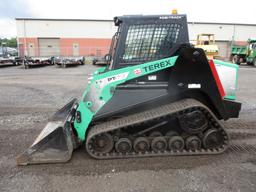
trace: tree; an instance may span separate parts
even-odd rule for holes
[[[6,46],[7,47],[11,47],[16,48],[17,46],[17,39],[15,38],[9,38],[11,39],[4,38],[0,38],[0,45],[1,47],[2,43],[6,43],[5,47]]]

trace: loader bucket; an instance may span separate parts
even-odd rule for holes
[[[74,140],[72,130],[70,126],[70,122],[69,122],[73,115],[75,110],[74,107],[77,103],[77,99],[74,99],[71,101],[61,109],[54,114],[49,120],[49,121],[45,127],[41,132],[32,145],[25,151],[16,158],[17,165],[39,164],[44,163],[54,163],[67,162],[71,158],[74,147]]]

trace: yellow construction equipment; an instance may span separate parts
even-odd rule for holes
[[[218,56],[218,52],[219,50],[217,44],[215,42],[215,38],[214,34],[206,34],[202,33],[197,35],[197,39],[195,47],[200,48],[202,48],[205,52],[208,59],[212,59],[217,57]]]

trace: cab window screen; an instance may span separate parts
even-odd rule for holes
[[[169,56],[170,50],[176,42],[178,37],[180,26],[179,24],[172,24],[155,24],[135,25],[131,25],[128,30],[127,38],[126,39],[124,53],[122,57],[123,63],[128,63],[139,62],[150,61],[159,59],[164,58]]]

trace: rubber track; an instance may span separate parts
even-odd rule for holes
[[[200,155],[219,154],[223,152],[228,148],[229,142],[228,136],[222,125],[211,111],[204,105],[196,100],[192,99],[185,99],[180,101],[165,105],[149,110],[113,120],[98,124],[90,128],[87,138],[86,143],[86,149],[89,155],[95,158],[100,159],[122,158],[137,157],[164,156],[189,155]],[[130,126],[136,126],[148,121],[152,121],[152,120],[167,116],[168,115],[176,115],[192,108],[197,108],[202,110],[206,115],[214,128],[221,131],[224,137],[224,144],[220,147],[216,149],[202,149],[193,151],[185,149],[181,151],[173,151],[167,150],[169,151],[158,152],[150,151],[143,153],[140,152],[138,153],[134,151],[128,153],[122,154],[124,153],[118,153],[113,150],[109,153],[104,154],[93,151],[91,145],[92,140],[96,135],[112,131]]]

